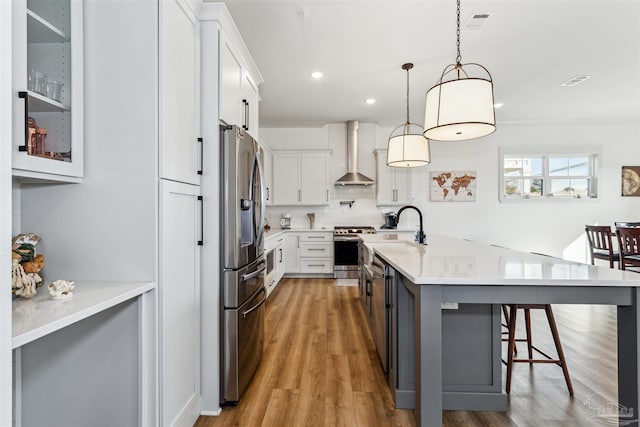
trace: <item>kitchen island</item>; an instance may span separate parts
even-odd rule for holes
[[[443,405],[443,359],[442,303],[481,304],[525,303],[530,304],[605,304],[618,306],[618,400],[621,420],[629,421],[628,417],[636,414],[639,407],[638,343],[639,324],[637,287],[640,287],[640,274],[592,266],[540,255],[536,255],[443,236],[431,235],[427,246],[399,242],[395,244],[369,243],[369,247],[401,276],[397,286],[398,298],[407,298],[413,302],[414,311],[412,316],[398,316],[397,331],[412,331],[415,345],[416,417],[420,426],[441,426]],[[398,347],[399,354],[407,349]]]

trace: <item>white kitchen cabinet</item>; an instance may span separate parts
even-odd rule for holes
[[[263,168],[265,191],[265,204],[269,206],[273,205],[273,156],[270,150],[266,147],[262,147],[263,159]]]
[[[287,253],[285,251],[285,246],[284,241],[276,246],[275,258],[275,262],[276,262],[275,266],[274,279],[275,287],[283,277],[286,271],[287,260],[286,257]]]
[[[70,0],[16,0],[12,2],[12,25],[13,49],[12,53],[13,89],[13,117],[12,170],[14,176],[39,180],[63,182],[80,182],[84,174],[83,63],[83,2]],[[46,130],[46,138],[30,138],[29,122],[38,128]]]
[[[248,64],[254,62],[250,57],[246,58],[247,54],[243,55],[238,45],[244,43],[232,37],[232,33],[224,30],[224,22],[221,23],[223,27],[220,33],[220,47],[219,60],[220,88],[219,103],[220,119],[230,125],[237,125],[249,132],[256,140],[258,136],[259,91],[258,87],[263,78],[250,70]]]
[[[273,152],[273,205],[301,205],[308,206],[329,204],[329,182],[328,177],[329,151],[318,151],[316,152]]]
[[[199,185],[202,163],[201,155],[203,142],[200,136],[200,24],[194,13],[187,5],[185,0],[167,0],[159,2],[160,24],[160,68],[159,72],[160,84],[160,142],[160,177],[167,179]]]
[[[200,408],[200,250],[199,241],[201,233],[199,186],[162,180],[160,184],[160,263],[159,302],[160,390],[162,412],[160,426],[193,425],[199,416]]]
[[[412,185],[411,172],[410,168],[402,168],[390,167],[386,165],[387,150],[375,150],[376,164],[376,204],[380,206],[405,205],[410,203],[412,199]]]
[[[299,259],[298,252],[299,248],[300,240],[299,234],[290,232],[287,231],[285,241],[283,247],[283,256],[285,265],[284,269],[285,273],[299,273]]]
[[[306,274],[333,274],[333,234],[330,232],[302,232],[298,234],[300,240],[298,253],[299,259],[299,273]]]

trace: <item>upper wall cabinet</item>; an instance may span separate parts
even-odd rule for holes
[[[63,182],[80,182],[83,176],[83,3],[78,0],[16,0],[12,2],[13,8],[13,112],[13,128],[12,167],[14,176],[39,180]]]
[[[202,167],[202,144],[208,142],[200,140],[200,24],[194,13],[189,7],[186,0],[169,0],[160,2],[160,68],[159,72],[160,86],[160,177],[186,183],[199,184]]]
[[[409,204],[412,198],[412,185],[411,172],[410,168],[399,168],[387,166],[386,162],[387,154],[387,150],[375,150],[376,164],[376,204],[379,206],[404,205]]]
[[[329,205],[329,184],[328,177],[329,151],[307,152],[281,152],[273,152],[273,205]]]
[[[262,79],[240,36],[233,22],[225,17],[228,13],[225,8],[225,12],[220,11],[219,57],[219,116],[221,120],[230,125],[240,126],[252,136],[258,140],[259,110],[259,92],[258,87]]]

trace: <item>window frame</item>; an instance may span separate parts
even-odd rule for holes
[[[598,201],[600,192],[599,180],[602,151],[601,147],[591,146],[582,146],[568,147],[499,147],[499,201],[503,203],[520,202],[552,202]],[[526,175],[514,176],[513,179],[524,181],[538,178],[542,179],[542,195],[533,197],[526,195],[513,196],[505,194],[505,183],[511,178],[505,175],[505,159],[518,157],[525,158],[539,158],[542,162],[542,170],[540,175]],[[565,157],[569,158],[584,157],[588,159],[590,175],[568,176],[551,175],[549,169],[549,159],[559,157]],[[587,179],[589,183],[588,197],[572,196],[553,196],[551,190],[553,181],[562,179]]]

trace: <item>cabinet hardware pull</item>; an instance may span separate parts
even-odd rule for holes
[[[24,99],[24,117],[25,137],[25,141],[24,145],[19,146],[18,149],[21,152],[25,152],[28,150],[29,136],[28,117],[29,113],[28,104],[28,93],[25,91],[18,91],[18,97]]]
[[[308,267],[323,267],[326,265],[324,264],[308,264]]]
[[[308,236],[308,239],[325,239],[325,236]]]
[[[201,229],[201,233],[200,240],[198,240],[197,245],[199,246],[203,246],[204,238],[204,219],[203,196],[197,196],[197,199],[200,203]]]
[[[269,187],[266,187],[266,200],[269,201],[270,199],[270,194]]]
[[[284,262],[283,261],[283,252],[282,248],[279,248],[280,256],[279,264],[280,263]]]
[[[325,248],[309,248],[306,250],[311,251],[325,251]]]
[[[298,193],[298,200],[300,203],[301,199],[301,191],[299,188]]]
[[[243,123],[242,127],[244,130],[248,130],[247,117],[247,113],[248,103],[246,99],[243,99],[242,101],[244,108],[244,115],[243,119],[244,123]]]
[[[326,193],[326,200],[328,203],[329,199],[329,191],[327,188]]]
[[[246,119],[245,117],[246,128],[247,132],[249,130],[249,126],[250,110],[250,105],[248,101],[247,100],[246,107]]]
[[[203,174],[204,152],[204,146],[203,139],[202,137],[198,137],[196,141],[200,143],[200,170],[197,171],[198,176]]]

